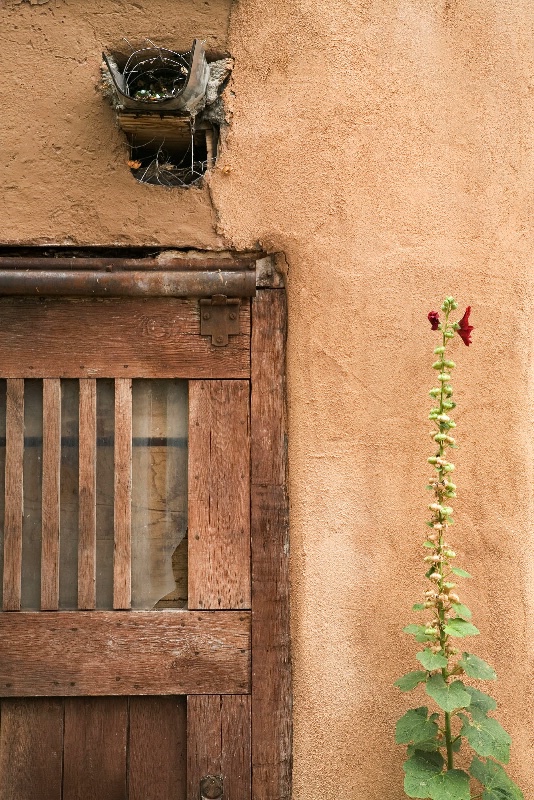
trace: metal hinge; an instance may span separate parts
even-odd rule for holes
[[[215,346],[227,346],[229,335],[235,335],[239,333],[239,312],[240,300],[237,298],[229,298],[225,295],[215,295],[210,299],[200,299],[200,319],[201,323],[200,330],[201,335],[212,337],[212,344]]]

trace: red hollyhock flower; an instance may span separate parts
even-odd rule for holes
[[[439,313],[436,311],[430,311],[428,314],[428,320],[430,321],[432,330],[437,330],[439,325]]]
[[[469,317],[471,310],[470,305],[466,310],[462,318],[459,322],[459,328],[457,332],[462,339],[465,345],[468,346],[471,342],[471,333],[474,328],[469,323]]]

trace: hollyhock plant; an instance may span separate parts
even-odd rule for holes
[[[453,510],[449,504],[456,495],[456,484],[450,479],[454,468],[447,451],[455,446],[453,432],[456,425],[450,415],[455,406],[451,381],[454,362],[447,357],[447,347],[457,331],[466,345],[470,345],[473,326],[469,324],[470,306],[459,322],[449,322],[450,315],[458,306],[453,297],[447,297],[442,306],[443,320],[436,311],[428,314],[432,329],[441,331],[441,342],[434,350],[438,385],[429,391],[435,405],[428,416],[435,427],[430,434],[436,448],[428,460],[433,470],[427,489],[431,492],[429,530],[424,546],[424,560],[428,585],[421,602],[414,605],[412,609],[425,615],[424,624],[412,624],[403,629],[423,646],[416,656],[420,668],[398,679],[395,685],[403,692],[416,690],[433,703],[434,709],[422,704],[404,714],[396,725],[396,743],[408,746],[407,759],[404,764],[404,790],[407,797],[431,800],[524,800],[521,790],[510,778],[502,765],[508,763],[511,738],[491,714],[497,707],[495,700],[479,688],[481,681],[496,680],[494,669],[480,657],[455,646],[456,640],[478,635],[479,631],[471,621],[472,613],[461,600],[457,580],[471,577],[467,571],[456,564],[456,554],[449,539]],[[457,755],[461,760],[463,768],[454,765]]]

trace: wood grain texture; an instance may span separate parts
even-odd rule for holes
[[[57,610],[59,603],[59,558],[60,536],[60,477],[61,455],[61,385],[59,379],[45,379],[43,383],[43,444],[42,467],[42,538],[41,561],[41,610]]]
[[[128,800],[127,783],[127,735],[128,717],[127,698],[65,698],[63,800],[124,800]]]
[[[3,699],[1,703],[0,720],[0,797],[4,800],[62,800],[63,705],[63,700],[46,698],[26,699]]]
[[[251,800],[250,705],[250,697],[246,695],[211,695],[201,696],[188,696],[187,703],[188,759],[187,764],[188,786],[188,798],[199,798],[200,780],[209,775],[223,777],[224,800]]]
[[[6,415],[6,452],[5,485],[4,544],[3,593],[3,610],[16,611],[20,609],[21,601],[22,534],[23,508],[23,463],[24,441],[24,380],[16,378],[7,381]]]
[[[222,777],[221,719],[221,695],[208,695],[204,696],[192,695],[187,698],[187,764],[188,800],[196,800],[200,798],[200,783],[203,777],[210,775]]]
[[[83,612],[22,612],[18,614],[0,614],[0,638],[3,648],[3,656],[0,662],[0,696],[134,695],[206,693],[237,694],[250,692],[250,612],[197,612],[177,610],[152,612],[91,611]]]
[[[224,695],[221,699],[221,732],[222,766],[224,784],[225,800],[248,800],[251,796],[251,728],[250,695]]]
[[[189,580],[188,602],[189,608],[250,608],[250,450],[249,427],[249,384],[245,381],[196,381],[190,383],[189,402]]]
[[[186,705],[185,697],[131,697],[129,703],[129,748],[128,771],[129,800],[187,800],[187,778],[186,774],[187,756]]]
[[[132,379],[118,378],[115,383],[114,492],[114,553],[113,608],[118,609],[127,609],[131,607],[131,550],[132,546],[131,517],[132,480]]]
[[[81,379],[79,383],[79,513],[78,536],[78,609],[94,609],[96,605],[96,421],[97,417],[96,394],[96,379]]]
[[[228,347],[213,347],[210,337],[200,337],[200,316],[198,301],[173,298],[68,299],[64,298],[0,298],[0,317],[2,321],[2,337],[0,343],[0,377],[59,377],[72,378],[121,377],[246,378],[250,377],[250,302],[243,299],[240,309],[240,334],[230,337]],[[29,332],[39,331],[38,338]]]
[[[252,727],[252,795],[255,800],[289,800],[291,793],[291,678],[289,620],[289,550],[288,505],[286,477],[285,406],[285,349],[286,315],[285,293],[281,290],[262,290],[253,301],[252,341],[251,444],[252,472],[251,522],[252,552],[252,606],[253,618],[252,641],[252,688],[251,705]]]

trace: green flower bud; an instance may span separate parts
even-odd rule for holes
[[[451,376],[449,374],[445,373],[440,373],[438,376],[438,380],[442,382],[446,382],[450,380]]]
[[[438,433],[433,435],[434,440],[439,442],[447,440],[449,437],[444,433]]]
[[[442,577],[439,572],[434,572],[429,575],[429,579],[435,582],[439,581],[441,578]]]
[[[438,370],[442,369],[443,365],[443,362],[441,361],[437,361],[432,364],[432,368]]]
[[[425,631],[424,631],[427,636],[436,636],[438,632],[436,629],[429,627],[430,628],[426,628]]]
[[[451,507],[447,506],[443,506],[442,509],[442,513],[447,516],[453,513],[453,509]]]
[[[454,471],[455,467],[456,466],[452,463],[448,463],[445,465],[443,465],[442,469],[447,472],[451,472]]]
[[[446,438],[446,440],[449,444],[454,445],[455,443],[455,438],[447,435]]]
[[[444,332],[444,337],[449,339],[454,337],[454,331],[451,331],[447,330],[445,331]]]
[[[445,551],[444,555],[449,558],[455,558],[456,556],[456,555],[455,551],[451,550],[446,550],[448,551]]]
[[[449,416],[443,413],[440,413],[436,418],[441,422],[449,422],[450,420]]]
[[[453,394],[453,390],[452,386],[448,385],[447,385],[443,387],[445,395],[447,396],[451,396]],[[449,376],[448,376],[449,378],[451,377]]]
[[[439,396],[441,393],[441,389],[439,388],[434,388],[429,391],[429,395],[434,398]]]
[[[456,423],[454,421],[450,420],[448,426],[451,429],[456,427]]]
[[[445,582],[444,584],[443,582],[443,587],[448,590],[452,589],[456,587],[456,584],[452,582]]]
[[[448,410],[454,409],[456,407],[456,403],[453,401],[448,400],[443,402],[443,407]]]
[[[432,456],[427,459],[428,464],[429,463],[432,464],[436,464],[437,462],[437,458],[436,456]]]
[[[452,369],[456,366],[454,361],[451,361],[449,360],[444,362],[446,367],[450,369]]]
[[[434,350],[434,354],[441,354],[445,353],[446,348],[442,346],[438,347],[437,346]]]

